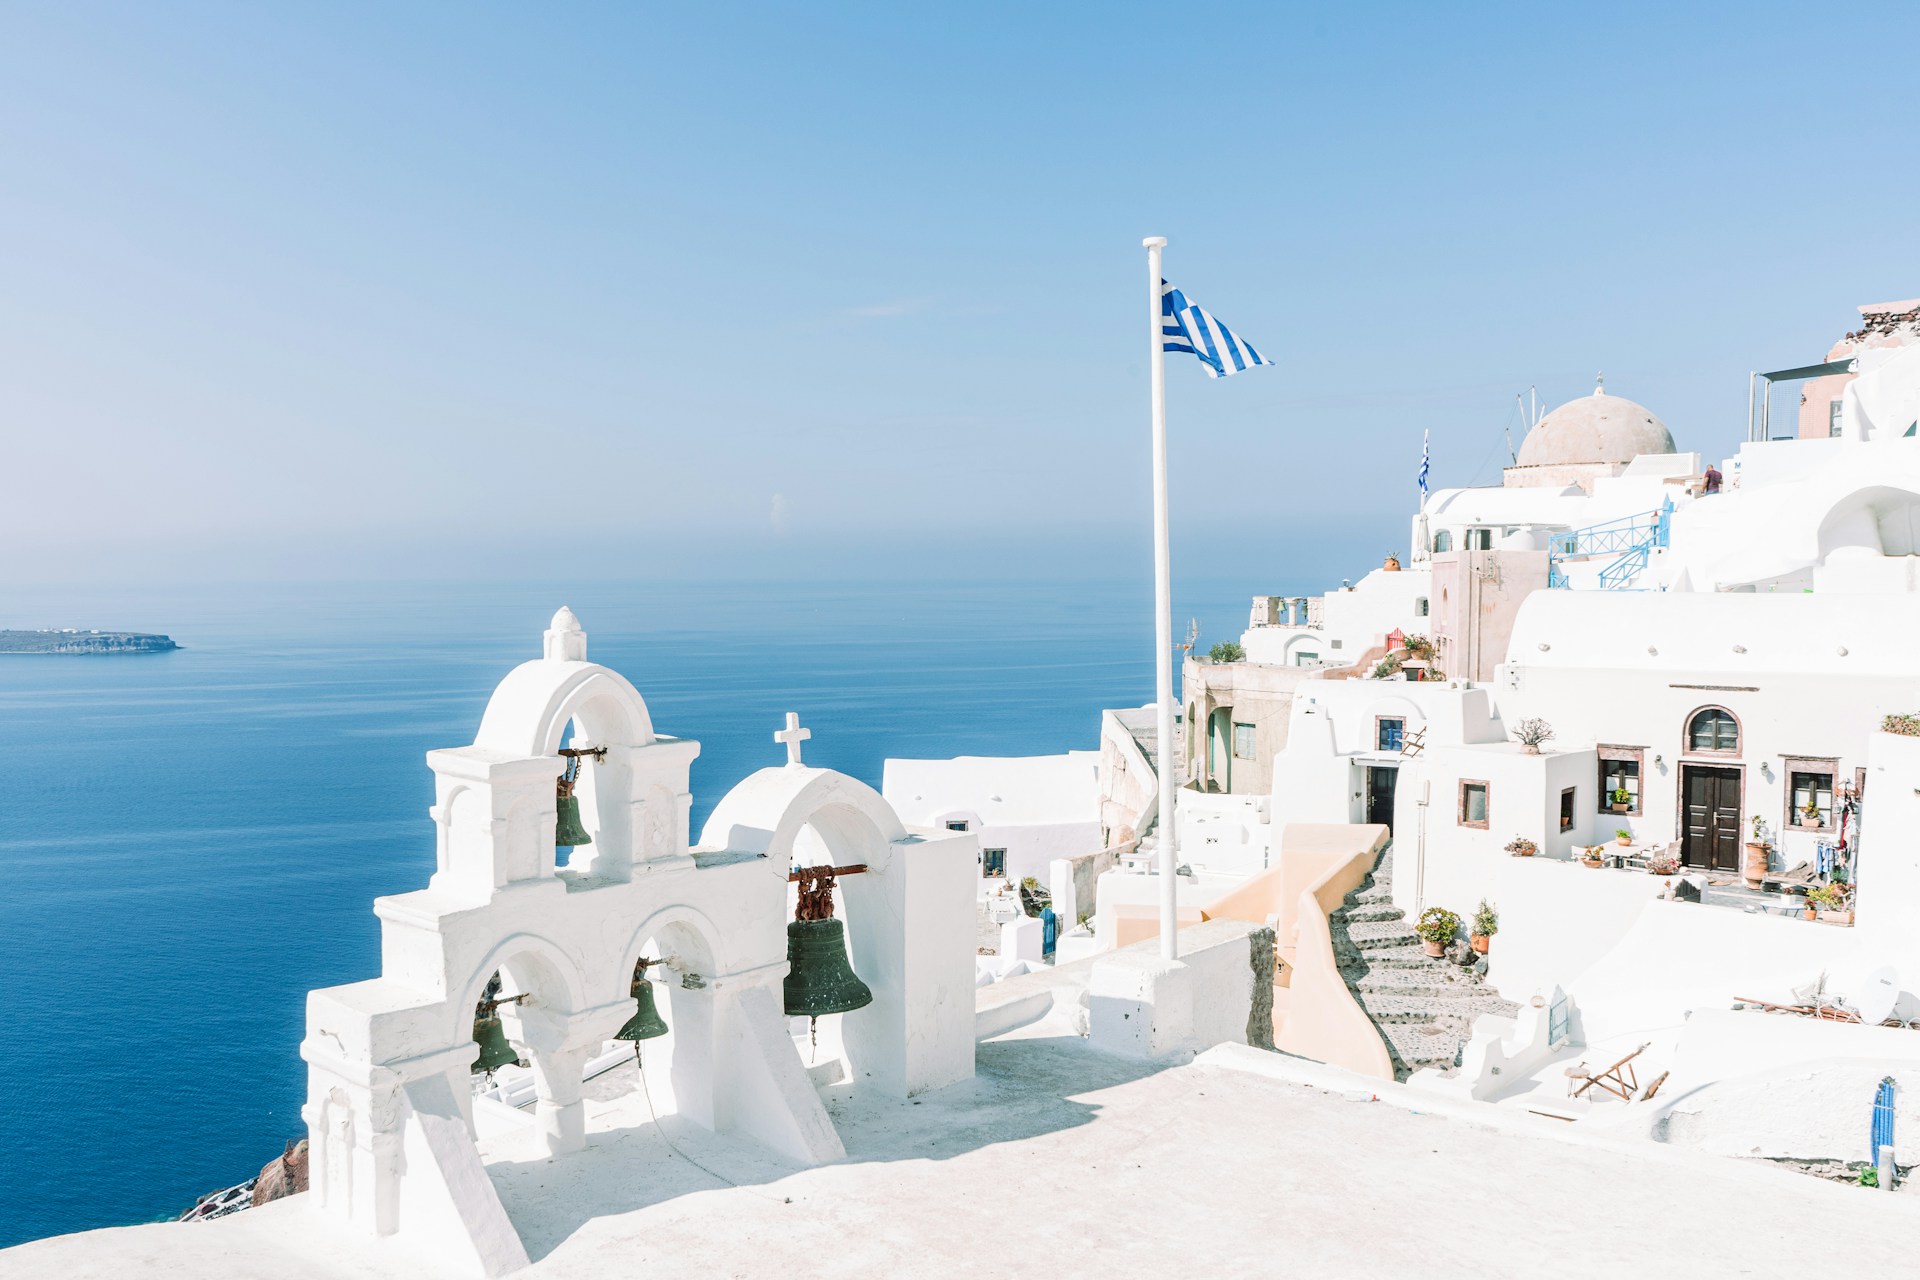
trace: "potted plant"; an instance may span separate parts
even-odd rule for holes
[[[1517,836],[1505,846],[1505,850],[1515,857],[1532,857],[1538,852],[1537,844],[1529,839]]]
[[[1630,845],[1632,841],[1632,833],[1630,829],[1622,827],[1616,829],[1615,833],[1616,843],[1620,846],[1625,847]]]
[[[1605,859],[1601,851],[1603,847],[1597,845],[1584,848],[1581,860],[1584,865],[1590,868],[1596,869],[1603,868]]]
[[[1817,828],[1822,825],[1820,810],[1816,802],[1811,800],[1799,811],[1799,824],[1804,828]]]
[[[1547,721],[1536,717],[1521,720],[1514,726],[1513,738],[1522,744],[1528,754],[1540,755],[1540,745],[1554,738],[1554,731]]]
[[[1647,869],[1652,874],[1662,876],[1677,874],[1680,868],[1680,863],[1678,857],[1670,853],[1661,853],[1650,856],[1647,862]]]
[[[1627,814],[1631,807],[1631,794],[1623,787],[1618,787],[1611,792],[1611,804],[1612,812],[1616,814]]]
[[[1743,876],[1749,888],[1760,889],[1769,870],[1770,841],[1766,840],[1763,815],[1753,814],[1750,820],[1752,838],[1745,844],[1745,859],[1743,867]]]
[[[1415,929],[1416,934],[1421,938],[1425,954],[1437,958],[1443,955],[1446,946],[1459,930],[1461,920],[1458,915],[1442,907],[1428,907],[1420,917]]]
[[[1491,936],[1498,931],[1497,911],[1483,898],[1474,914],[1470,931],[1470,942],[1473,950],[1480,954],[1487,954]]]
[[[1818,918],[1832,923],[1851,924],[1853,912],[1848,908],[1848,894],[1846,885],[1837,883],[1817,886],[1808,891],[1807,898],[1813,913],[1817,912]]]

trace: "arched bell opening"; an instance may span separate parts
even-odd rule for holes
[[[451,1006],[474,1050],[468,1061],[466,1094],[488,1094],[517,1107],[537,1096],[546,1097],[553,1093],[552,1081],[540,1079],[545,1074],[568,1075],[558,1053],[567,1022],[582,1005],[583,987],[569,960],[553,944],[532,935],[519,935],[501,944],[475,970]]]
[[[624,1004],[625,1023],[613,1032],[608,1046],[626,1051],[637,1073],[636,1086],[653,1115],[683,1114],[708,1128],[714,1127],[713,1102],[715,1008],[711,979],[716,971],[713,950],[696,918],[655,918],[643,926],[643,935],[628,951],[626,990],[631,1003]]]
[[[787,933],[789,970],[783,982],[783,1006],[789,1020],[789,1032],[809,1069],[839,1061],[841,1073],[852,1074],[845,1017],[872,1006],[875,991],[861,969],[876,970],[879,960],[869,948],[856,945],[859,924],[870,923],[860,916],[858,881],[886,851],[886,839],[866,816],[847,806],[827,806],[816,812],[795,834],[791,854],[793,880],[789,888]]]

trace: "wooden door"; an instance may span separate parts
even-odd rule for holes
[[[1366,821],[1387,826],[1391,834],[1398,769],[1389,767],[1370,767],[1368,771],[1368,793]]]
[[[1685,866],[1708,870],[1738,870],[1741,865],[1741,777],[1739,769],[1689,765],[1683,767],[1683,781],[1685,820],[1682,855]]]

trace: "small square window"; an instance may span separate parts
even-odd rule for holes
[[[946,830],[957,832],[965,832],[969,830],[969,823],[965,820],[950,820],[945,823]]]
[[[1235,722],[1233,726],[1233,754],[1236,759],[1255,760],[1255,728],[1252,724]]]
[[[1796,769],[1789,773],[1790,825],[1795,828],[1826,831],[1832,828],[1833,802],[1833,774],[1830,770]]]
[[[983,849],[982,854],[982,863],[983,879],[1005,875],[1006,849]]]
[[[1640,816],[1641,764],[1638,751],[1622,748],[1602,748],[1603,755],[1599,763],[1599,792],[1597,810],[1602,813],[1620,812],[1631,816]],[[1606,752],[1620,752],[1618,758],[1609,758]],[[1616,808],[1624,803],[1624,810]]]
[[[1405,727],[1405,719],[1400,717],[1376,717],[1376,749],[1385,752],[1398,752],[1402,750]]]
[[[1489,783],[1477,780],[1462,780],[1459,785],[1459,825],[1485,830],[1489,828]]]

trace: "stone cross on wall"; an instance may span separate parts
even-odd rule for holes
[[[774,741],[786,744],[788,756],[788,765],[801,765],[801,743],[811,738],[812,730],[800,727],[800,719],[797,713],[788,712],[786,716],[786,729],[773,734]]]

